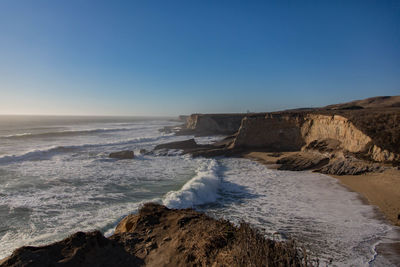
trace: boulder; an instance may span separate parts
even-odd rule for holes
[[[134,157],[134,152],[130,150],[123,150],[125,151],[114,152],[109,154],[110,159],[111,158],[122,159],[133,159]]]

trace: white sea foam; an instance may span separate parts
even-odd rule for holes
[[[97,129],[73,130],[57,131],[46,132],[40,133],[29,133],[31,132],[12,134],[10,135],[0,136],[1,139],[18,139],[25,138],[46,137],[56,137],[67,136],[82,135],[87,134],[108,133],[116,132],[129,131],[133,129],[131,128],[99,128]]]
[[[338,183],[336,179],[320,174],[308,172],[296,172],[271,170],[260,164],[244,159],[230,159],[219,159],[221,165],[224,169],[223,178],[221,182],[218,201],[212,205],[200,206],[202,210],[217,217],[223,217],[234,223],[239,223],[243,220],[264,231],[266,235],[276,239],[277,233],[282,239],[289,238],[294,238],[320,258],[322,265],[332,259],[332,266],[368,266],[370,261],[375,257],[375,246],[392,232],[394,228],[383,221],[376,218],[374,207],[364,204],[356,193],[350,192]],[[381,262],[374,262],[374,266],[391,266],[381,260]]]
[[[218,171],[219,167],[218,162],[214,159],[201,159],[202,161],[199,167],[198,167],[196,175],[190,180],[178,191],[172,191],[168,193],[163,200],[163,204],[171,208],[187,208],[216,201],[218,197],[218,188],[220,184],[220,179],[218,176]]]
[[[139,143],[152,142],[164,139],[167,139],[171,135],[162,135],[155,137],[141,137],[125,140],[115,142],[111,142],[91,144],[87,144],[64,146],[54,146],[42,149],[37,149],[26,152],[22,154],[16,155],[7,155],[0,157],[0,164],[6,164],[14,162],[26,161],[33,160],[42,160],[49,159],[53,156],[57,154],[64,153],[86,148],[101,147],[114,146],[129,145]]]
[[[375,245],[385,240],[393,227],[373,217],[375,209],[359,201],[357,194],[347,191],[332,178],[313,173],[269,170],[264,166],[248,160],[229,158],[213,159],[193,158],[188,155],[180,155],[178,151],[140,156],[139,149],[151,150],[156,144],[187,139],[189,136],[160,136],[158,129],[172,122],[148,122],[142,121],[131,125],[97,124],[92,128],[99,129],[133,127],[131,131],[119,131],[112,134],[91,134],[59,136],[51,142],[46,139],[4,139],[0,144],[0,201],[0,258],[7,256],[16,248],[23,245],[40,245],[59,240],[78,230],[100,229],[108,235],[123,216],[137,211],[141,203],[149,201],[159,201],[172,208],[195,207],[219,218],[223,217],[237,223],[243,220],[271,235],[277,232],[284,236],[293,237],[320,255],[323,262],[330,257],[334,258],[332,266],[361,266],[366,265],[387,266],[376,253]],[[132,148],[138,156],[136,161],[116,161],[106,159],[108,152]],[[195,138],[200,144],[215,141],[208,137],[203,139]],[[81,124],[69,128],[82,131]],[[19,128],[18,132],[34,132],[37,130],[25,130]],[[393,242],[398,241],[399,237],[393,237]]]

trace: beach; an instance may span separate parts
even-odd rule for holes
[[[390,169],[379,173],[368,173],[355,176],[353,175],[348,175],[340,176],[334,175],[333,177],[339,180],[344,185],[350,189],[361,194],[372,205],[379,207],[379,209],[391,223],[400,227],[400,218],[398,217],[400,214],[400,171],[395,169]]]
[[[378,172],[366,173],[358,175],[329,175],[332,177],[337,179],[347,188],[360,194],[370,205],[377,206],[380,212],[384,214],[385,218],[393,224],[399,226],[400,224],[398,217],[400,213],[400,170],[393,168],[391,168],[382,172]],[[276,162],[278,159],[295,154],[296,152],[275,153],[267,152],[252,152],[245,154],[245,157],[255,160],[266,165],[270,168],[276,169],[278,165]]]

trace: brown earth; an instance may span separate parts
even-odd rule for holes
[[[14,251],[12,255],[0,262],[1,267],[12,266],[307,266],[312,266],[310,259],[305,259],[307,255],[298,248],[293,241],[287,242],[279,242],[267,239],[244,223],[239,228],[226,221],[213,219],[203,214],[190,209],[182,210],[169,209],[161,205],[149,203],[144,205],[138,214],[125,217],[116,228],[115,234],[106,239],[99,231],[85,233],[79,232],[61,241],[46,246],[36,247],[22,247]]]

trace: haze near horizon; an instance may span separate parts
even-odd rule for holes
[[[169,116],[194,113],[259,112],[304,107],[314,107],[382,95],[400,95],[400,1],[321,1],[265,3],[261,1],[94,1],[18,1],[4,0],[0,4],[0,114],[89,115],[165,115]]]

